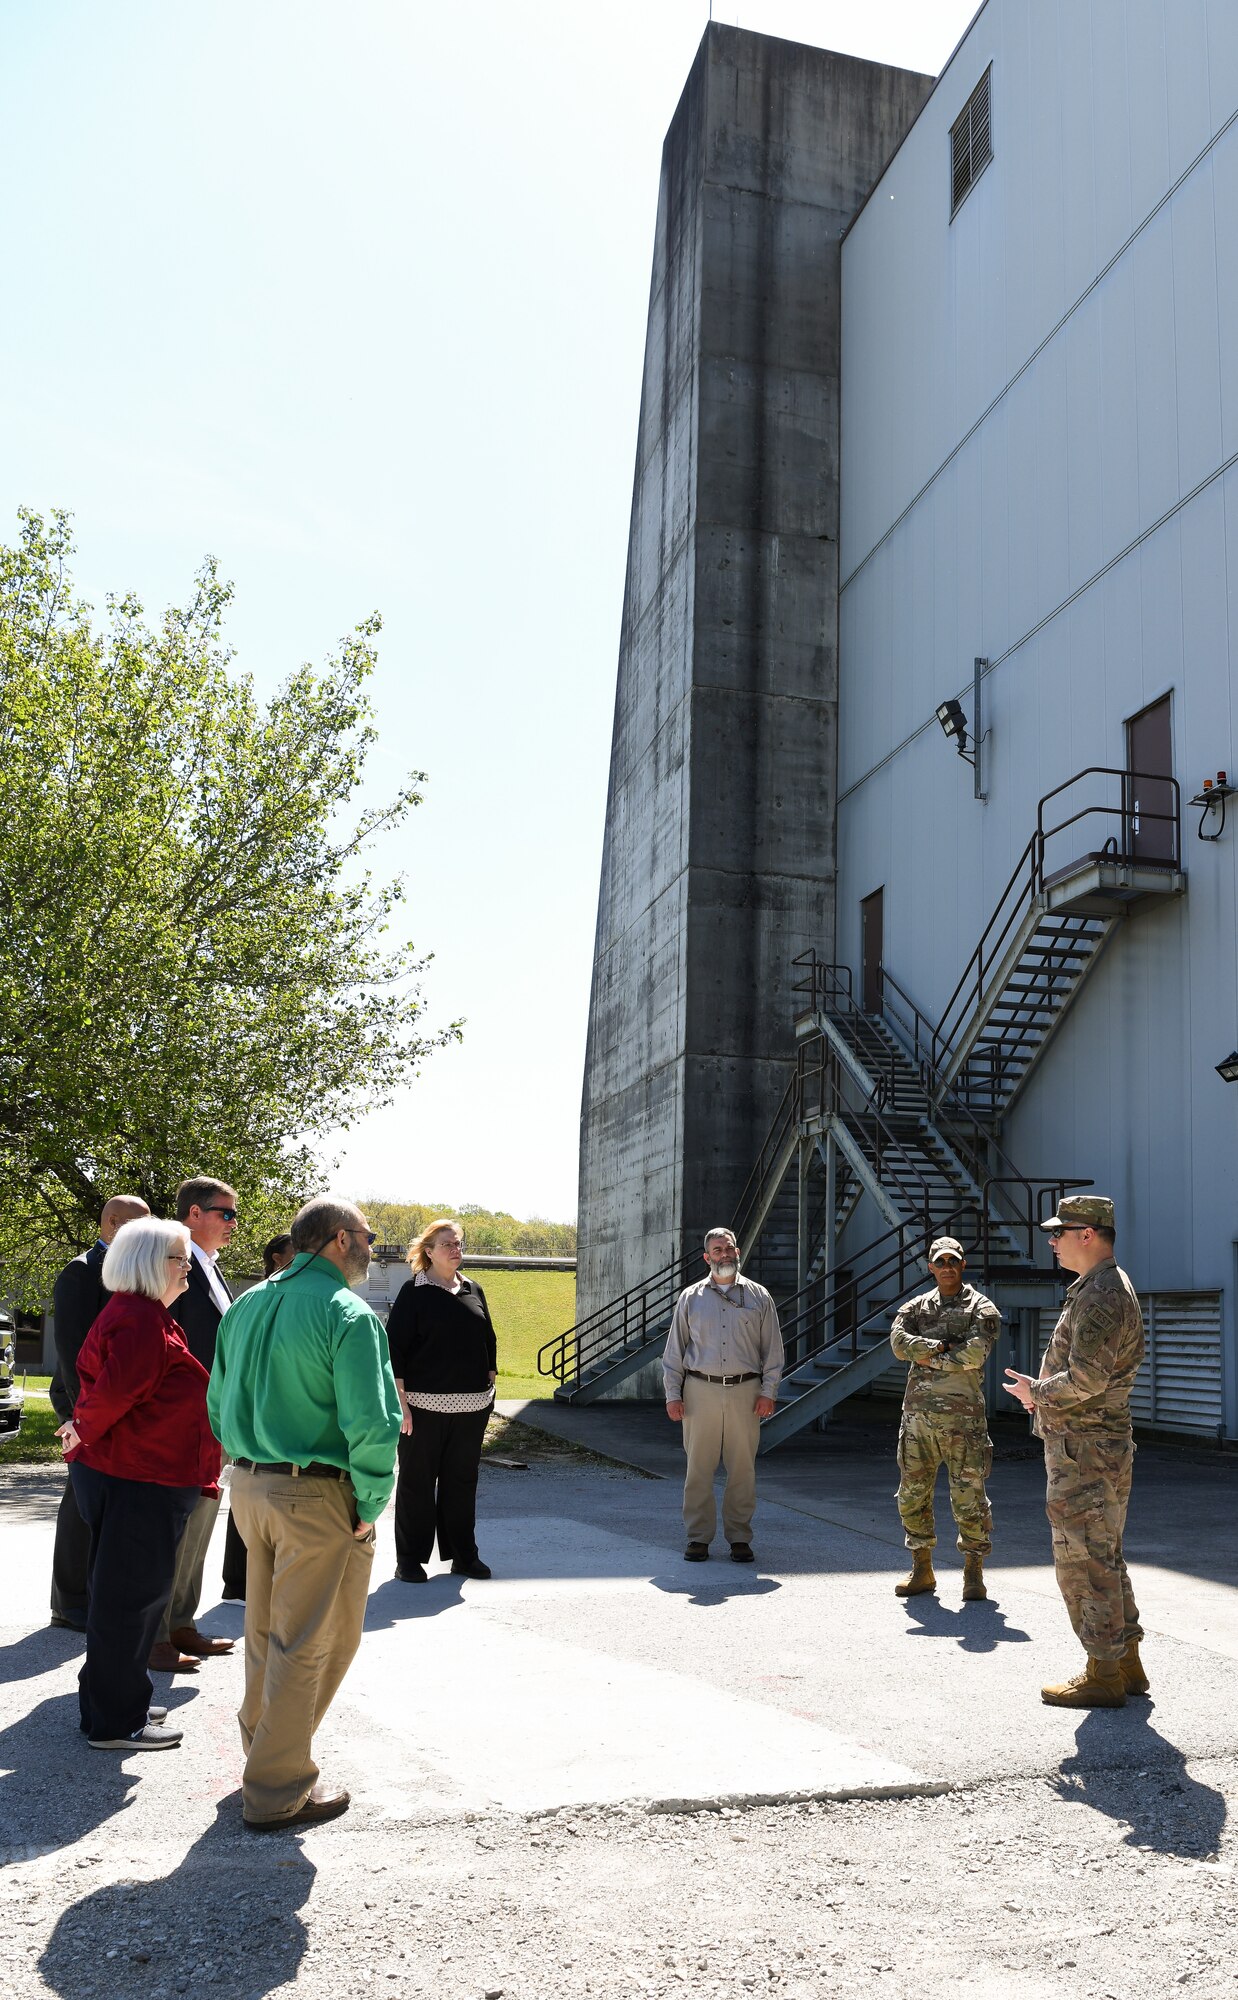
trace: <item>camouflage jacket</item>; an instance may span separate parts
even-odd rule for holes
[[[889,1338],[896,1358],[910,1363],[903,1407],[906,1412],[984,1419],[985,1409],[981,1374],[1001,1327],[1001,1315],[995,1304],[967,1282],[956,1297],[947,1302],[935,1286],[902,1305],[895,1319]],[[944,1352],[939,1344],[943,1339],[959,1342]]]
[[[1130,1394],[1144,1351],[1144,1331],[1140,1306],[1129,1279],[1110,1257],[1071,1283],[1042,1363],[1039,1379],[1032,1386],[1036,1433],[1041,1436],[1073,1431],[1126,1436],[1131,1429]]]

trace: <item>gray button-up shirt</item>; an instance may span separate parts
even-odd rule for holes
[[[784,1363],[784,1350],[777,1314],[771,1295],[764,1287],[741,1275],[729,1288],[718,1287],[709,1276],[682,1291],[676,1305],[663,1359],[666,1401],[682,1401],[685,1369],[713,1375],[759,1374],[761,1396],[772,1399],[776,1394]]]

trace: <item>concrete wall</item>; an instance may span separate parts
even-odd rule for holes
[[[1172,694],[1175,768],[1188,797],[1206,776],[1235,766],[1234,638],[1238,575],[1238,12],[1229,0],[1072,0],[1071,6],[988,0],[843,246],[842,552],[839,807],[839,956],[858,962],[860,898],[884,883],[887,964],[930,1014],[943,1004],[1030,831],[1039,796],[1086,765],[1124,763],[1124,720],[1164,693]],[[1217,845],[1196,842],[1197,812],[1186,814],[1187,898],[1124,924],[1011,1122],[1007,1146],[1023,1172],[1088,1175],[1119,1201],[1122,1259],[1143,1289],[1227,1289],[1231,1330],[1238,1161],[1238,1093],[1212,1067],[1238,1043],[1238,883],[1234,824]],[[936,703],[956,694],[971,714],[971,660],[978,653],[994,662],[985,684],[991,800],[983,807],[932,718]],[[991,62],[993,161],[950,221],[948,128]]]
[[[832,941],[837,675],[839,245],[843,230],[928,92],[929,79],[716,25],[707,30],[665,145],[657,220],[582,1112],[579,1265],[581,1315],[664,1264],[712,1222],[730,1216],[784,1085],[792,1046],[789,963],[798,951]]]

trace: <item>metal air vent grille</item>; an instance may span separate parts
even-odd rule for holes
[[[975,88],[951,130],[951,217],[955,213],[980,174],[993,157],[991,139],[991,65]]]

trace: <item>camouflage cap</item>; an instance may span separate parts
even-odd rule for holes
[[[1115,1228],[1114,1204],[1111,1198],[1099,1196],[1074,1195],[1063,1197],[1058,1204],[1058,1212],[1039,1226],[1046,1231],[1085,1227],[1102,1227],[1111,1230]]]
[[[952,1237],[944,1236],[934,1240],[930,1246],[927,1261],[931,1264],[944,1256],[949,1256],[964,1262],[964,1251],[960,1242]]]

